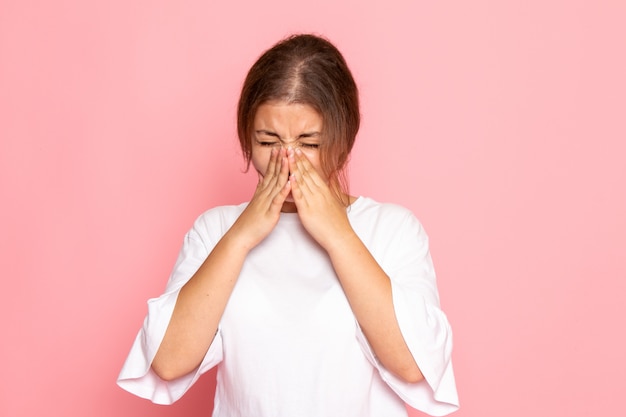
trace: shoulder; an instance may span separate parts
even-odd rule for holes
[[[359,197],[350,208],[349,213],[350,218],[358,222],[379,223],[389,226],[396,224],[400,225],[413,222],[416,226],[420,225],[419,221],[411,210],[398,204],[390,203],[380,202],[368,197]]]
[[[249,203],[243,203],[238,205],[231,205],[217,206],[207,210],[197,217],[191,229],[187,234],[191,237],[195,237],[204,240],[214,241],[219,240],[224,233],[229,229]]]
[[[350,208],[349,217],[352,225],[356,232],[364,238],[370,237],[377,239],[401,241],[405,235],[411,239],[427,240],[427,236],[422,225],[412,211],[405,207],[394,203],[382,203],[370,198],[364,197],[360,197]]]
[[[420,259],[428,252],[429,238],[420,222],[411,210],[398,204],[378,202],[370,198],[360,197],[352,207],[349,217],[354,230],[377,260],[387,271],[391,271],[399,265],[403,265],[412,259]]]
[[[235,220],[247,206],[248,202],[237,205],[229,205],[217,206],[209,209],[204,212],[197,218],[196,222],[210,222]]]

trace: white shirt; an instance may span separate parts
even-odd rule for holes
[[[169,404],[180,398],[202,373],[217,365],[218,371],[213,417],[307,417],[311,416],[398,417],[407,415],[404,403],[432,415],[445,415],[459,408],[451,360],[452,336],[446,316],[440,309],[434,271],[428,248],[428,239],[420,224],[410,211],[396,205],[378,203],[371,199],[360,197],[347,210],[353,228],[391,280],[395,312],[404,338],[426,380],[412,384],[404,382],[386,370],[377,360],[356,321],[326,252],[305,231],[296,213],[282,213],[279,222],[269,236],[249,253],[222,317],[218,331],[202,363],[195,372],[170,382],[159,380],[150,367],[171,317],[179,290],[196,271],[222,236],[247,205],[217,207],[201,215],[188,233],[164,294],[148,301],[148,314],[119,376],[118,383],[124,389],[160,404]]]

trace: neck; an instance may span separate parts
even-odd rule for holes
[[[281,212],[286,213],[295,213],[297,212],[297,208],[295,204],[295,202],[289,202],[285,201],[282,206],[281,211]]]

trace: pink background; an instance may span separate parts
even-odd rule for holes
[[[244,173],[235,137],[234,112],[239,88],[246,71],[260,52],[290,32],[312,31],[325,34],[344,51],[362,91],[363,125],[351,164],[352,192],[411,207],[430,233],[443,304],[455,331],[454,359],[462,407],[457,416],[621,416],[625,369],[626,160],[626,3],[622,1],[376,1],[322,1],[302,3],[281,0],[241,2],[114,0],[108,2],[0,0],[0,181],[1,190],[0,251],[2,276],[0,416],[208,416],[211,410],[213,380],[206,376],[179,403],[167,408],[130,396],[115,385],[116,377],[146,311],[145,300],[162,292],[185,232],[197,215],[211,206],[248,200],[255,176]]]

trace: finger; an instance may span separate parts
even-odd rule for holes
[[[264,179],[263,184],[266,188],[273,180],[275,181],[276,160],[278,159],[278,150],[273,148],[270,153],[270,158],[264,175],[263,176]]]
[[[287,156],[287,150],[281,149],[279,156],[279,168],[277,178],[277,185],[281,187],[288,181],[289,173],[289,162]]]
[[[294,194],[294,198],[301,198],[303,192],[310,192],[310,188],[306,182],[306,172],[303,166],[298,164],[296,152],[292,148],[289,152],[289,161],[290,169],[291,173],[290,180],[295,184],[291,187],[297,189],[297,197]]]
[[[272,198],[277,194],[287,181],[288,173],[288,168],[285,153],[282,149],[272,149],[271,157],[268,166],[266,174],[266,180],[264,184],[264,189],[269,193],[269,197]]]
[[[303,193],[301,185],[299,182],[298,178],[301,175],[292,172],[289,178],[289,182],[291,186],[292,197],[293,197],[296,204],[299,209],[304,204],[306,199]]]
[[[267,196],[269,204],[273,204],[273,201],[276,197],[282,201],[286,198],[288,192],[284,193],[285,186],[288,181],[289,169],[288,161],[286,155],[286,151],[282,150],[277,150],[276,159],[274,162],[272,173],[272,177],[268,177],[268,182],[265,188],[265,192]],[[283,192],[283,197],[280,196]]]
[[[283,148],[276,150],[276,156],[274,168],[274,186],[278,185],[280,178],[281,173],[284,169],[283,165],[285,164],[284,158],[285,160],[285,152]],[[280,182],[280,186],[284,185],[284,182]]]
[[[310,193],[311,190],[306,182],[306,173],[301,166],[298,166],[296,158],[295,150],[290,149],[288,155],[289,155],[290,175],[290,181],[292,181],[292,194],[296,202],[300,199],[304,198],[304,193]]]
[[[306,155],[302,151],[301,149],[295,149],[295,163],[298,170],[302,175],[304,180],[311,180],[314,184],[318,186],[323,182],[319,174]]]
[[[273,197],[271,201],[271,206],[273,210],[279,211],[281,210],[287,196],[292,189],[291,185],[293,184],[289,181],[286,181],[284,185],[280,189]]]

